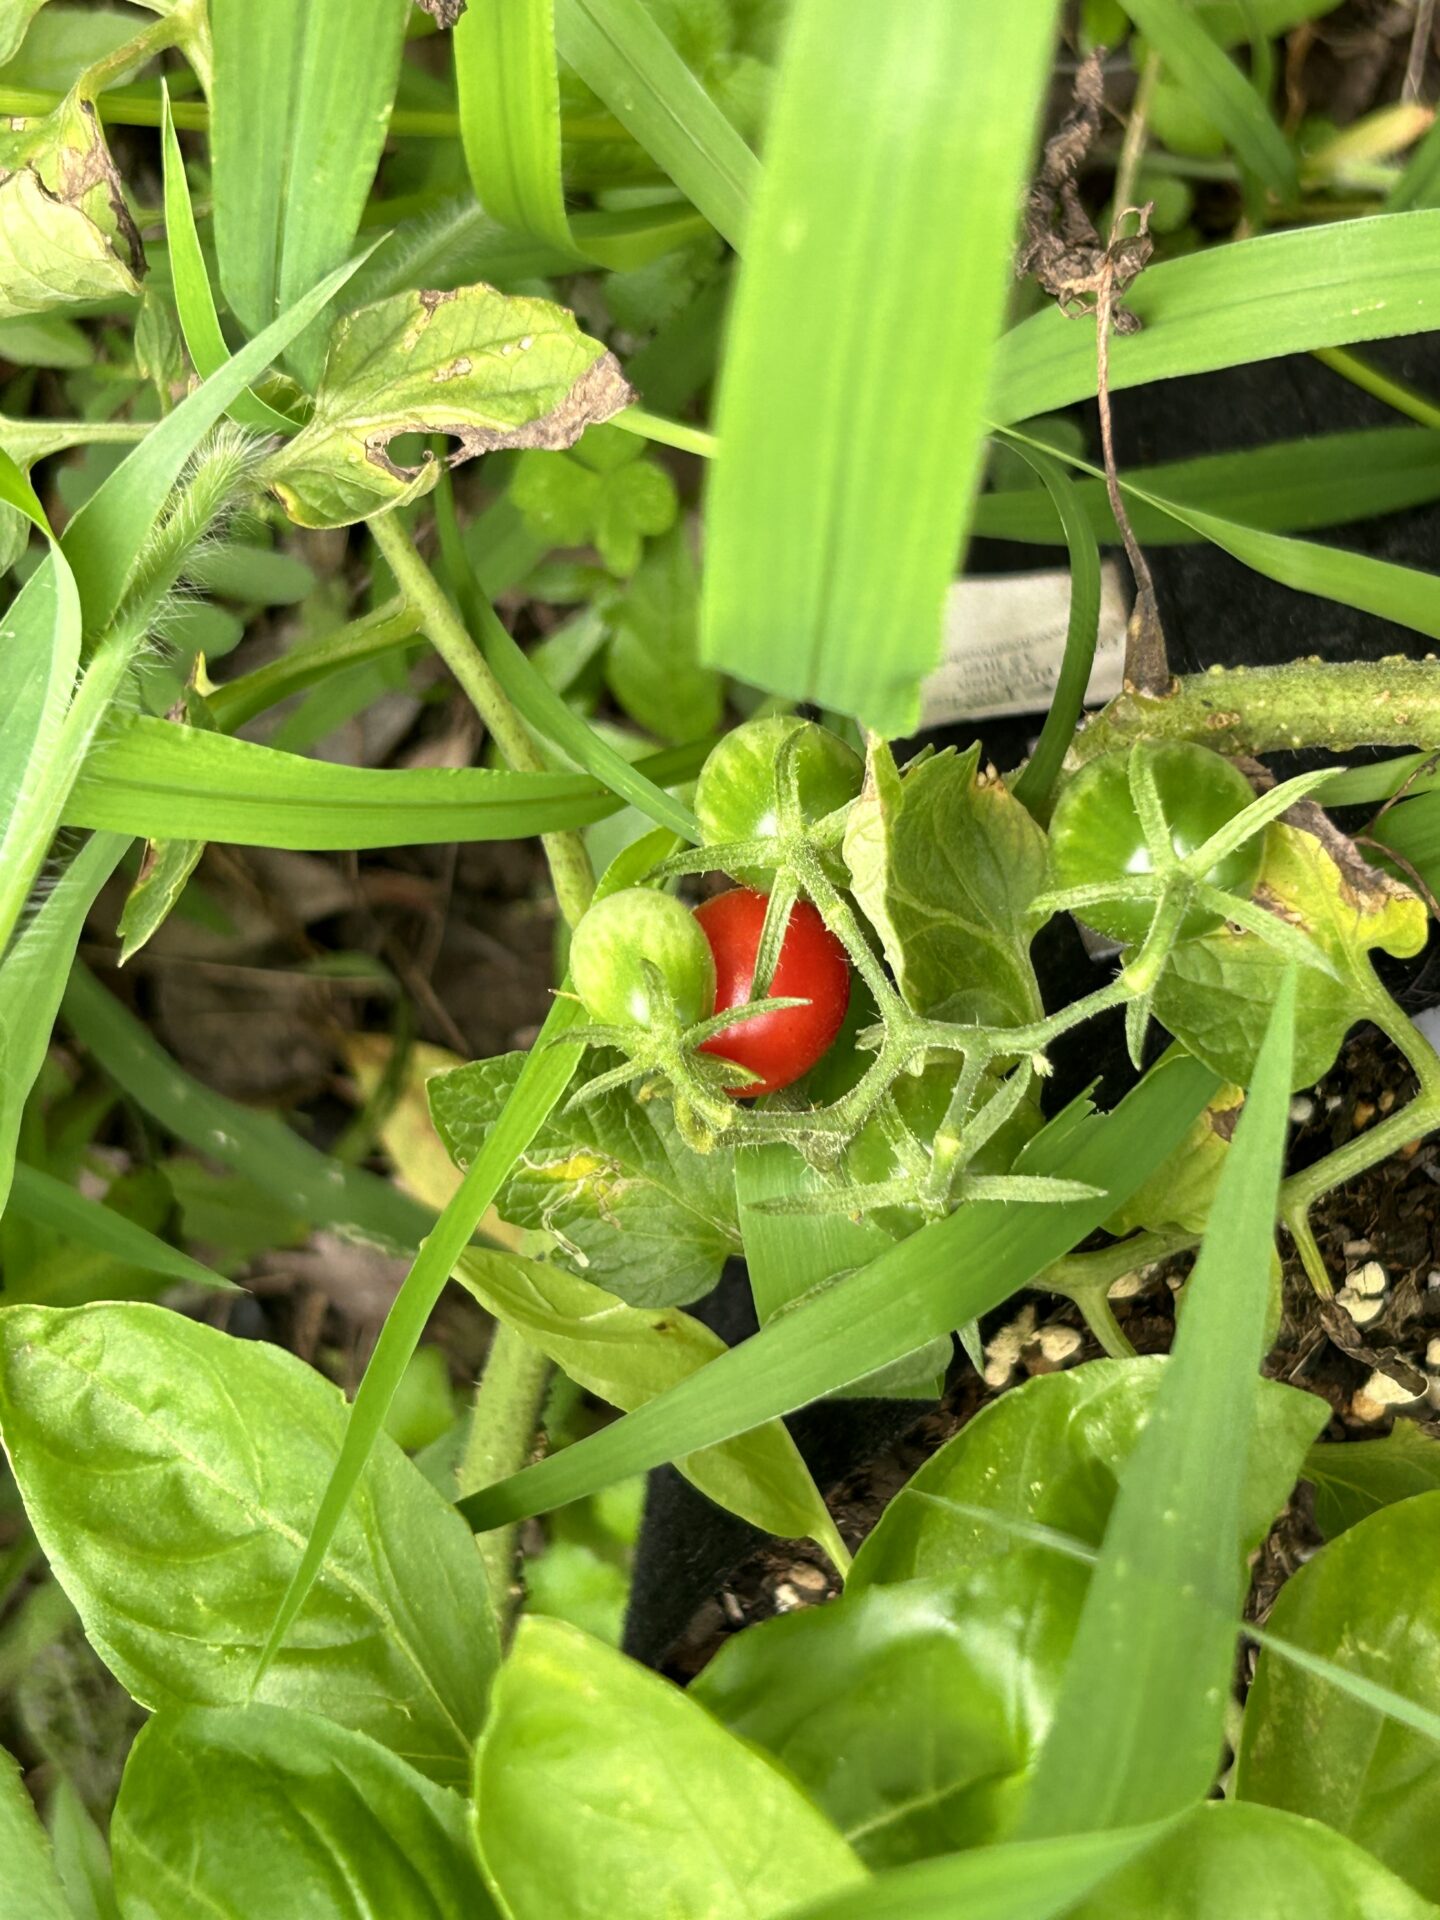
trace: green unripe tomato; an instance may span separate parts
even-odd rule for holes
[[[1153,872],[1153,864],[1130,791],[1128,750],[1103,755],[1085,765],[1062,789],[1049,829],[1051,885],[1059,890],[1115,882]],[[1254,800],[1253,788],[1237,767],[1206,747],[1175,741],[1152,749],[1151,765],[1173,848],[1184,858]],[[1082,909],[1079,917],[1098,931],[1129,945],[1144,939],[1154,912],[1154,900],[1110,900]],[[1252,895],[1263,863],[1265,835],[1262,831],[1220,861],[1203,877],[1210,885],[1244,899]],[[1220,924],[1220,916],[1197,904],[1188,911],[1180,928],[1181,938],[1206,933]]]
[[[714,1007],[717,975],[707,938],[688,909],[671,896],[645,888],[631,888],[607,897],[590,908],[575,929],[570,952],[570,971],[574,988],[594,1020],[605,1025],[647,1027],[656,1023],[655,989],[643,963],[654,966],[683,1027],[708,1018]]]
[[[786,714],[748,721],[719,740],[700,772],[694,807],[707,845],[714,846],[772,836],[778,829],[777,763],[782,744],[798,735],[794,762],[802,813],[807,820],[819,820],[855,798],[863,784],[864,762],[845,742],[825,728]],[[756,866],[734,876],[756,890],[767,891],[774,869]]]

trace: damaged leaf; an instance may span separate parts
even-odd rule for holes
[[[416,5],[433,17],[443,31],[454,27],[466,10],[468,0],[415,0]]]
[[[94,103],[74,92],[44,119],[20,123],[19,130],[0,137],[0,320],[46,312],[61,306],[136,294],[145,265],[140,237],[125,201],[120,177],[105,142]]]
[[[1305,803],[1286,818],[1306,821],[1306,831],[1278,822],[1269,829],[1265,864],[1254,899],[1308,934],[1335,966],[1338,979],[1307,967],[1298,974],[1293,1088],[1310,1086],[1332,1065],[1347,1030],[1366,1016],[1368,1007],[1385,998],[1367,954],[1377,947],[1403,959],[1421,951],[1427,934],[1426,908],[1412,892],[1368,865],[1313,805]],[[1179,942],[1155,993],[1155,1017],[1194,1054],[1227,1080],[1247,1085],[1280,980],[1290,963],[1275,949],[1251,934],[1225,927],[1203,937]]]
[[[409,291],[356,311],[340,321],[332,337],[312,419],[302,432],[275,453],[263,471],[295,522],[312,527],[340,527],[419,498],[434,487],[440,468],[428,450],[412,465],[401,464],[389,450],[402,435],[444,435],[456,443],[446,462],[452,467],[488,451],[504,448],[564,449],[590,427],[630,405],[635,397],[613,355],[581,331],[571,313],[545,300],[507,296],[481,283],[446,293]]]
[[[668,1100],[639,1100],[621,1090],[565,1111],[563,1099],[497,1195],[497,1212],[511,1225],[551,1233],[566,1264],[636,1307],[654,1308],[694,1301],[717,1283],[724,1260],[742,1250],[735,1214],[732,1155],[722,1151],[699,1157],[682,1145]],[[485,1142],[519,1074],[524,1055],[511,1053],[432,1078],[428,1088],[434,1126],[457,1164],[466,1169]]]

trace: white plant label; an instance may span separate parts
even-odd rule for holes
[[[924,683],[921,728],[931,728],[959,721],[1043,713],[1050,704],[1062,665],[1069,613],[1070,575],[1065,569],[961,579],[952,586],[946,607],[944,659]],[[1119,564],[1111,559],[1103,564],[1101,606],[1095,659],[1085,703],[1098,706],[1119,694],[1122,685],[1125,630],[1128,612]]]

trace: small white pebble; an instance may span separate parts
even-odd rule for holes
[[[772,1592],[777,1613],[784,1613],[797,1610],[805,1604],[803,1597],[796,1587],[786,1580],[777,1584]]]
[[[1338,1094],[1331,1094],[1326,1097],[1324,1105],[1327,1112],[1333,1112],[1339,1109],[1342,1103],[1342,1097]]]
[[[1057,1323],[1042,1327],[1038,1334],[1038,1344],[1043,1358],[1055,1365],[1060,1366],[1073,1359],[1080,1351],[1083,1343],[1081,1334],[1075,1328]]]
[[[1342,1250],[1347,1259],[1363,1258],[1373,1251],[1372,1243],[1367,1239],[1360,1238],[1351,1240],[1344,1243]]]
[[[1365,1297],[1374,1298],[1383,1296],[1388,1287],[1388,1277],[1382,1265],[1377,1261],[1370,1261],[1348,1276],[1348,1288]]]
[[[1384,1300],[1356,1293],[1351,1287],[1345,1287],[1336,1292],[1337,1303],[1343,1306],[1356,1326],[1362,1327],[1374,1321],[1383,1311]]]
[[[1122,1275],[1112,1283],[1108,1289],[1108,1298],[1112,1300],[1124,1300],[1136,1297],[1145,1290],[1148,1283],[1146,1269],[1137,1269]]]
[[[1298,1125],[1305,1125],[1312,1119],[1315,1111],[1315,1101],[1307,1095],[1297,1095],[1292,1099],[1289,1110],[1289,1118],[1292,1123]]]
[[[1431,1269],[1428,1274],[1426,1284],[1428,1290],[1440,1290],[1440,1269]]]
[[[1428,1341],[1426,1352],[1426,1367],[1432,1370],[1440,1372],[1440,1336],[1435,1336]]]
[[[1356,1396],[1357,1402],[1362,1397],[1382,1407],[1399,1407],[1413,1405],[1424,1396],[1424,1391],[1414,1392],[1388,1374],[1376,1369]]]

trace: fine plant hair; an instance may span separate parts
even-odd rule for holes
[[[155,644],[155,631],[188,595],[185,571],[196,555],[214,550],[256,491],[256,475],[269,443],[233,422],[224,421],[202,442],[182,473],[167,507],[139,552],[113,628],[119,631],[140,622],[151,645]]]

